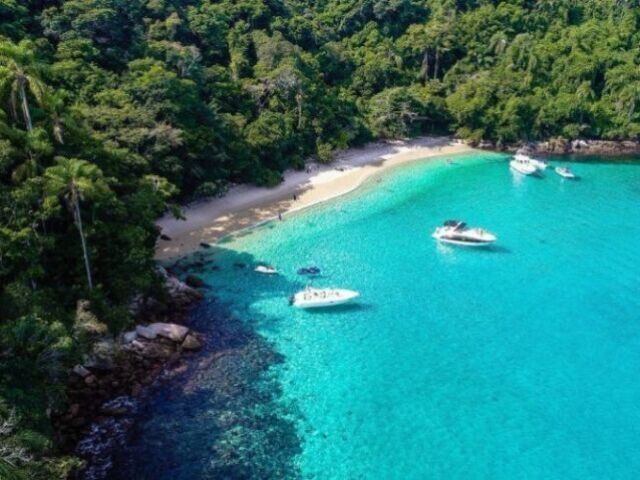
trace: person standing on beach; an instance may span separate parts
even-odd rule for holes
[[[293,201],[297,201],[297,196],[294,192],[293,197]]]
[[[279,211],[278,215],[278,219],[281,221],[283,220],[282,215]]]

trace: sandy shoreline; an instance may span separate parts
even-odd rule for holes
[[[167,214],[156,223],[171,240],[159,240],[156,250],[156,259],[161,260],[176,258],[196,250],[202,242],[213,243],[232,233],[275,218],[280,214],[284,216],[316,204],[348,193],[360,186],[366,179],[375,174],[408,162],[438,156],[472,151],[471,147],[448,137],[421,137],[410,141],[376,142],[361,148],[347,150],[338,154],[335,161],[329,165],[309,164],[306,171],[287,171],[283,183],[274,188],[267,188],[245,185],[235,186],[224,197],[209,200],[185,207],[183,211],[186,220],[178,220]],[[295,193],[297,200],[292,200]]]

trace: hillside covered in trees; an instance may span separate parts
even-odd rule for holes
[[[159,288],[152,259],[157,232],[153,221],[173,203],[223,193],[231,181],[276,185],[287,167],[301,168],[308,156],[328,162],[335,150],[379,138],[450,132],[471,140],[490,139],[500,144],[551,137],[633,139],[640,137],[640,12],[637,0],[317,0],[0,0],[0,419],[0,478],[63,478],[73,459],[50,460],[56,452],[46,412],[64,399],[63,373],[80,358],[86,346],[73,313],[78,299],[90,299],[94,313],[115,334],[131,320],[127,306],[134,295]]]

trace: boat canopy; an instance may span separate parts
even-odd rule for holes
[[[448,220],[444,222],[444,226],[449,227],[454,227],[457,229],[462,229],[466,227],[466,225],[464,222],[456,220]]]

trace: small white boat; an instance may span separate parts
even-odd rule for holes
[[[555,172],[562,177],[568,179],[575,179],[578,177],[567,167],[555,167]]]
[[[510,162],[510,168],[515,171],[524,175],[532,175],[537,174],[538,170],[529,160],[522,159],[515,159]]]
[[[270,275],[276,274],[278,273],[276,269],[270,266],[260,265],[256,267],[255,267],[254,271],[258,273]]]
[[[346,289],[334,289],[332,288],[320,289],[308,287],[297,293],[291,297],[290,302],[292,306],[303,309],[320,308],[341,305],[352,301],[360,296],[359,292]]]
[[[437,228],[431,236],[440,242],[462,246],[477,247],[486,246],[493,243],[498,239],[495,235],[480,228],[468,228],[464,222],[454,220],[450,220],[445,222],[443,226]]]

